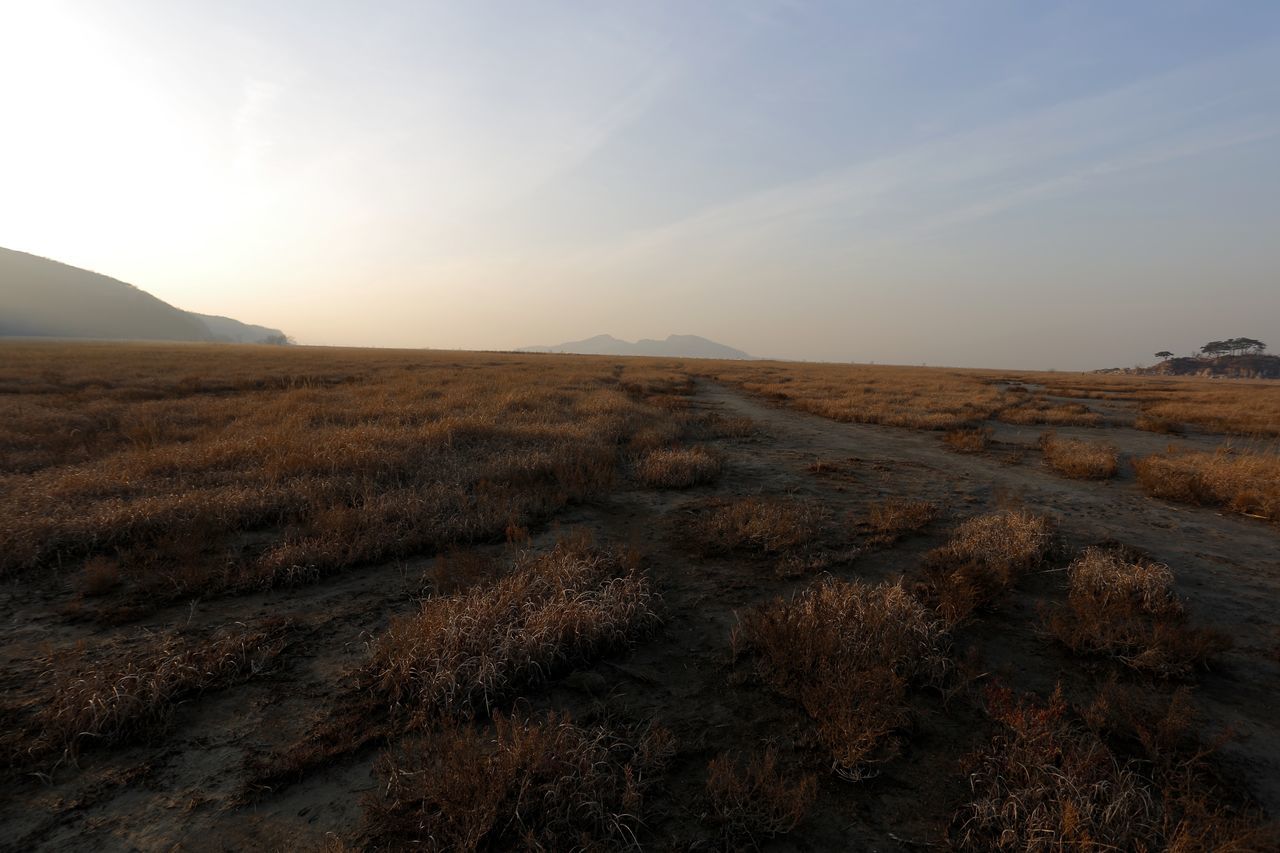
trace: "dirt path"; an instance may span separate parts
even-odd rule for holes
[[[1172,566],[1195,617],[1226,630],[1237,642],[1218,671],[1204,677],[1196,694],[1212,728],[1231,722],[1242,739],[1227,749],[1230,762],[1272,813],[1280,813],[1280,727],[1271,710],[1280,689],[1275,602],[1280,601],[1280,532],[1260,522],[1152,501],[1129,482],[1077,483],[1043,469],[1035,452],[1013,465],[1006,454],[963,456],[944,449],[935,433],[836,422],[772,406],[711,382],[698,382],[693,407],[751,418],[763,431],[758,438],[713,442],[726,459],[726,473],[715,485],[684,492],[655,491],[624,482],[608,497],[566,511],[528,547],[546,547],[566,528],[589,528],[599,540],[639,548],[664,600],[664,630],[628,654],[569,675],[528,699],[530,707],[566,709],[579,719],[651,717],[674,732],[680,748],[667,780],[653,799],[647,846],[657,849],[705,849],[712,839],[701,819],[706,762],[724,750],[749,750],[771,741],[790,752],[814,756],[810,721],[729,664],[729,638],[738,610],[795,591],[813,578],[780,579],[769,558],[701,558],[682,526],[697,501],[713,497],[793,494],[820,502],[845,526],[865,516],[872,504],[891,496],[934,501],[946,511],[925,535],[830,566],[836,576],[874,580],[914,575],[924,551],[942,542],[957,519],[1005,504],[1017,503],[1054,517],[1070,550],[1108,539],[1140,548]],[[362,659],[367,638],[380,632],[395,613],[411,612],[430,558],[348,572],[313,586],[193,603],[154,614],[142,627],[159,629],[176,624],[219,625],[274,616],[293,617],[301,627],[282,668],[272,676],[197,697],[177,710],[171,734],[155,744],[85,754],[79,771],[60,771],[51,785],[28,783],[21,796],[0,805],[4,850],[298,849],[316,847],[329,832],[345,833],[358,823],[362,797],[374,791],[373,752],[342,761],[250,806],[235,805],[248,760],[303,733],[348,668]],[[959,761],[986,733],[974,708],[925,695],[916,699],[916,723],[905,751],[876,779],[852,785],[823,774],[819,804],[801,832],[768,849],[913,849],[900,841],[933,841],[966,788]],[[999,675],[1021,689],[1051,690],[1056,677],[1081,685],[1093,677],[1040,634],[1035,606],[1062,593],[1060,573],[1037,578],[969,638]],[[4,592],[13,615],[4,630],[9,678],[36,677],[20,664],[52,641],[86,631],[59,616],[56,578],[41,598],[22,597],[17,587]]]

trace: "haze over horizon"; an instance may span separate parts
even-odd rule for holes
[[[1072,369],[1131,365],[1164,348],[1182,354],[1209,339],[1240,335],[1280,343],[1280,3],[1253,2],[809,4],[804,2],[691,4],[164,3],[159,1],[0,3],[0,116],[0,245],[121,278],[181,308],[284,329],[301,343],[503,350],[609,334],[628,340],[694,333],[766,358]]]

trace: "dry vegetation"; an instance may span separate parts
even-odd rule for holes
[[[172,632],[161,636],[144,632],[128,642],[109,643],[99,647],[61,650],[40,663],[43,669],[36,695],[22,704],[4,706],[5,730],[0,737],[0,757],[17,766],[37,765],[53,755],[73,762],[83,749],[151,738],[165,732],[179,703],[201,692],[225,687],[253,677],[272,665],[284,648],[288,625],[275,622],[254,631],[238,625],[209,637],[188,637]]]
[[[704,375],[796,409],[840,421],[946,431],[945,445],[961,453],[981,453],[991,441],[991,422],[1026,425],[1106,427],[1130,421],[1136,429],[1181,435],[1185,424],[1206,432],[1268,439],[1280,436],[1280,383],[1261,381],[1214,381],[1198,378],[1044,373],[1003,373],[995,371],[833,364],[792,364],[772,362],[706,362],[697,369]],[[1102,478],[1108,467],[1105,448],[1087,448],[1082,441],[1079,446],[1061,447],[1057,456],[1069,477]],[[1110,419],[1081,400],[1138,407],[1136,417]],[[1276,516],[1274,494],[1270,502],[1254,500],[1252,513]],[[1274,453],[1263,452],[1249,465],[1270,471]],[[1233,503],[1236,492],[1216,503]]]
[[[797,848],[949,845],[963,850],[1256,850],[1272,839],[1245,794],[1226,782],[1189,691],[1178,686],[1218,659],[1204,710],[1238,716],[1272,743],[1253,692],[1224,689],[1232,677],[1272,678],[1246,645],[1192,624],[1166,566],[1122,545],[1068,554],[1063,543],[1111,541],[1102,514],[1158,515],[1158,532],[1127,540],[1164,553],[1152,536],[1188,537],[1167,559],[1222,590],[1195,600],[1196,611],[1238,634],[1259,610],[1213,608],[1273,589],[1260,570],[1242,593],[1223,583],[1239,567],[1197,555],[1246,538],[1265,561],[1267,525],[1203,511],[1183,530],[1188,510],[1145,499],[1131,483],[1065,482],[1037,466],[1001,466],[1006,448],[1026,448],[1027,425],[1097,427],[1101,442],[1044,436],[1045,465],[1082,482],[1116,475],[1118,449],[1145,454],[1162,441],[1127,428],[1179,434],[1179,448],[1135,460],[1139,485],[1153,496],[1280,520],[1280,467],[1273,447],[1205,452],[1205,431],[1280,436],[1280,395],[1258,383],[860,366],[240,347],[13,343],[0,363],[0,570],[10,606],[0,698],[0,752],[7,798],[51,811],[5,838],[16,850],[58,845],[74,833],[123,844],[181,846],[213,826],[234,846],[312,847],[311,822],[330,831],[332,849],[508,850],[743,849],[791,832]],[[849,423],[946,431],[942,439],[813,421],[730,394],[694,376],[719,380],[794,409]],[[1057,677],[1069,686],[1042,703],[990,685],[996,678],[1043,692]],[[157,791],[116,797],[153,762]],[[940,507],[973,514],[954,525],[937,521]],[[137,818],[168,825],[130,836]]]
[[[780,577],[794,577],[823,570],[838,562],[847,562],[856,557],[858,551],[843,540],[837,543],[830,512],[812,500],[790,496],[782,498],[752,497],[728,500],[714,499],[693,505],[695,514],[686,528],[686,536],[703,556],[756,555],[776,558],[775,571]]]
[[[448,595],[426,598],[417,613],[394,619],[385,631],[371,642],[368,660],[349,676],[354,690],[338,693],[333,709],[315,721],[304,737],[256,763],[249,788],[258,791],[277,789],[322,766],[400,732],[428,730],[443,722],[481,718],[572,668],[627,646],[657,626],[656,598],[634,552],[600,550],[581,534],[563,540],[545,554],[525,554],[503,577]]]
[[[375,849],[422,849],[431,851],[617,849],[634,849],[647,788],[669,759],[673,748],[669,733],[652,727],[621,732],[606,726],[581,726],[554,712],[542,720],[495,715],[492,733],[454,724],[423,738],[412,740],[382,756],[375,770],[380,779],[379,792],[366,798],[365,842]]]
[[[1054,541],[1053,529],[1047,518],[1024,511],[1005,510],[968,519],[957,528],[945,545],[930,552],[924,560],[930,580],[921,591],[949,625],[959,624],[977,609],[993,602],[1016,583],[1021,574],[1037,565],[1047,556]]]
[[[464,543],[501,539],[507,530],[537,523],[565,505],[610,488],[624,443],[645,432],[679,436],[682,414],[658,404],[685,388],[688,379],[666,369],[571,358],[549,372],[533,359],[496,355],[454,355],[426,360],[414,353],[156,346],[85,346],[7,345],[0,385],[0,574],[44,570],[105,558],[120,563],[118,573],[90,561],[84,585],[140,608],[192,595],[304,582],[351,566],[400,558]]]
[[[719,824],[726,849],[740,849],[744,843],[756,847],[760,841],[790,832],[806,817],[817,795],[817,778],[811,774],[789,774],[780,769],[777,749],[770,745],[762,752],[751,755],[746,761],[725,752],[718,756],[708,764],[706,787],[710,808],[709,815],[712,821]]]
[[[1273,450],[1253,453],[1243,453],[1224,448],[1216,452],[1172,451],[1136,459],[1133,464],[1140,484],[1150,494],[1156,497],[1191,504],[1223,507],[1232,511],[1280,522],[1280,455]]]
[[[1133,707],[1117,709],[1105,693],[1085,713],[1086,719],[1104,727],[1092,729],[1075,717],[1059,691],[1044,705],[1016,698],[1010,690],[995,688],[987,691],[987,709],[1002,729],[976,761],[969,778],[974,799],[959,810],[952,823],[952,845],[961,850],[1054,851],[1081,850],[1259,851],[1270,849],[1273,827],[1261,827],[1257,813],[1224,797],[1206,761],[1208,751],[1188,742],[1189,709],[1182,694],[1147,720],[1138,718]],[[1132,742],[1140,732],[1138,755],[1128,756],[1107,744],[1108,737]]]
[[[1113,444],[1061,438],[1051,432],[1042,435],[1039,443],[1047,465],[1057,472],[1073,479],[1090,480],[1108,479],[1115,476],[1119,469],[1118,453]]]
[[[373,644],[370,659],[361,679],[369,690],[388,702],[393,715],[427,723],[442,714],[463,715],[486,711],[571,665],[626,645],[656,624],[656,600],[634,554],[600,551],[580,537],[562,542],[545,555],[527,557],[502,579],[454,596],[427,598],[418,613],[395,620]]]
[[[1139,406],[1140,429],[1153,429],[1158,432],[1177,431],[1184,423],[1206,432],[1262,438],[1280,437],[1280,383],[1260,380],[1214,380],[1186,377],[1030,373],[1016,375],[1018,379],[1043,386],[1050,393],[1062,397],[1131,403]]]
[[[1183,604],[1173,592],[1173,576],[1168,567],[1135,555],[1127,555],[1115,549],[1089,548],[1068,568],[1068,605],[1049,616],[1050,632],[1076,653],[1108,655],[1137,670],[1163,677],[1185,678],[1223,648],[1224,638],[1214,632],[1189,626]]]
[[[891,498],[872,505],[868,514],[867,525],[870,531],[867,543],[873,546],[884,546],[891,545],[907,534],[917,532],[925,528],[936,517],[938,510],[936,505],[928,501]]]
[[[685,448],[667,448],[650,451],[637,462],[636,469],[637,478],[646,485],[659,488],[682,489],[711,482],[719,476],[722,464],[719,457],[701,445]]]
[[[972,431],[986,421],[996,420],[1008,423],[1095,427],[1105,425],[1105,418],[1082,403],[1051,399],[1020,384],[1007,384],[1005,375],[995,371],[859,365],[758,362],[708,362],[698,367],[706,375],[795,408],[840,421],[955,432]],[[1027,379],[1037,383],[1045,378],[1034,374]],[[979,440],[971,433],[968,441],[972,444]]]
[[[947,654],[948,637],[940,621],[899,584],[869,585],[826,578],[811,585],[789,601],[778,600],[743,613],[731,639],[736,655],[747,654],[754,658],[758,675],[780,694],[798,702],[815,723],[818,739],[831,755],[836,773],[855,780],[875,773],[874,768],[897,754],[897,733],[909,722],[909,713],[905,700],[908,689],[916,685],[940,685],[950,666]]]
[[[976,428],[949,429],[944,436],[944,441],[948,447],[960,453],[981,453],[987,449],[991,436],[991,429],[987,427],[980,427]]]
[[[728,501],[713,501],[697,518],[693,533],[702,550],[707,554],[728,553],[737,550],[746,550],[777,554],[807,545],[817,537],[829,520],[829,514],[814,502],[799,498],[775,498],[751,497]]]

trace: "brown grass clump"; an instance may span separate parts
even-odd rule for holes
[[[990,603],[1013,585],[1021,574],[1039,564],[1047,555],[1053,545],[1054,537],[1052,526],[1047,518],[1024,511],[1004,510],[966,520],[953,533],[947,544],[926,554],[925,567],[931,579],[924,593],[948,624],[956,625],[977,609]]]
[[[1182,708],[1171,708],[1164,724],[1163,737],[1148,741],[1160,751],[1129,758],[1113,749],[1094,731],[1072,718],[1059,690],[1045,705],[1016,699],[1011,691],[994,687],[986,692],[988,712],[1002,729],[983,753],[976,757],[969,784],[975,798],[955,813],[948,839],[958,850],[1050,851],[1085,850],[1258,851],[1269,849],[1270,828],[1262,827],[1256,812],[1227,803],[1215,784],[1203,750],[1186,754],[1170,750],[1168,737],[1184,724]],[[1093,708],[1095,720],[1104,716]]]
[[[755,847],[760,840],[772,838],[790,832],[804,819],[817,796],[817,780],[812,774],[792,775],[784,773],[778,766],[777,750],[771,745],[765,751],[751,756],[745,763],[728,753],[722,753],[709,763],[706,787],[710,806],[709,817],[721,827],[722,838],[727,849],[739,849],[744,843]]]
[[[686,448],[670,448],[653,450],[640,459],[636,467],[636,474],[641,483],[651,487],[675,489],[682,489],[714,481],[720,474],[722,466],[721,458],[700,445]]]
[[[759,426],[747,416],[726,416],[713,412],[707,412],[697,416],[689,421],[687,429],[691,434],[703,439],[742,439],[754,437],[759,434]]]
[[[1102,415],[1079,403],[1056,403],[1036,397],[1020,400],[1018,404],[1002,410],[998,415],[999,420],[1009,423],[1025,425],[1039,424],[1065,426],[1083,426],[1094,427],[1103,425],[1104,419]]]
[[[119,562],[104,556],[97,556],[86,561],[83,568],[82,591],[87,596],[100,596],[105,595],[116,589],[121,584],[121,576]]]
[[[1181,435],[1185,433],[1185,429],[1181,423],[1170,419],[1145,413],[1137,415],[1132,426],[1138,430],[1174,435]]]
[[[527,558],[506,577],[453,596],[426,599],[418,613],[395,620],[373,644],[370,659],[360,680],[388,703],[394,715],[422,722],[443,713],[464,715],[493,708],[494,704],[574,663],[585,661],[627,644],[656,624],[656,598],[634,554],[598,550],[581,538],[563,541],[547,554]]]
[[[1139,483],[1147,493],[1156,497],[1191,504],[1223,507],[1231,511],[1280,522],[1280,454],[1273,452],[1244,453],[1225,448],[1213,453],[1193,451],[1171,451],[1136,459],[1134,465]]]
[[[418,849],[441,851],[510,850],[606,850],[635,848],[646,789],[674,751],[670,733],[656,728],[615,731],[603,726],[582,727],[553,712],[542,719],[495,715],[492,735],[457,723],[383,754],[376,767],[381,790],[365,800],[367,844],[374,849]]]
[[[830,751],[836,773],[854,780],[873,775],[874,767],[892,758],[899,748],[894,734],[910,720],[905,695],[912,684],[940,684],[950,666],[946,653],[948,641],[941,623],[899,584],[868,585],[826,578],[808,587],[789,601],[778,600],[743,613],[731,639],[736,657],[747,652],[755,658],[757,673],[780,694],[799,702],[816,724],[818,740]]]
[[[808,545],[818,536],[829,519],[829,513],[812,501],[796,498],[747,497],[728,501],[710,501],[708,510],[699,515],[691,532],[702,551],[708,554],[726,553],[742,549],[771,554],[778,554]]]
[[[36,697],[15,708],[6,709],[18,720],[0,739],[0,751],[15,761],[26,762],[59,753],[73,762],[85,747],[144,740],[166,730],[179,703],[196,694],[248,680],[270,666],[283,651],[288,624],[280,622],[255,631],[240,625],[204,639],[188,638],[175,634],[143,634],[132,643],[108,645],[90,652],[83,648],[56,653],[45,661]]]
[[[1130,558],[1115,550],[1089,548],[1068,568],[1068,606],[1049,615],[1048,628],[1063,644],[1077,653],[1108,655],[1137,670],[1164,677],[1183,678],[1226,646],[1226,639],[1215,632],[1189,627],[1184,609],[1173,590],[1173,576],[1167,566],[1139,558]]]
[[[1042,435],[1039,443],[1047,466],[1072,479],[1092,480],[1107,479],[1115,476],[1119,468],[1117,449],[1112,444],[1060,438],[1050,431]]]
[[[937,506],[929,501],[890,498],[871,506],[866,523],[871,532],[869,543],[875,545],[891,545],[904,535],[921,530],[929,524],[937,515]]]
[[[980,453],[986,450],[991,436],[991,428],[970,428],[966,429],[954,429],[946,432],[943,440],[947,446],[959,453]]]

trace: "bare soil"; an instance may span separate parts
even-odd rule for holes
[[[738,610],[793,593],[814,577],[780,578],[769,556],[704,557],[689,536],[689,520],[710,497],[795,495],[821,503],[836,521],[825,547],[839,556],[826,570],[839,577],[874,581],[918,576],[921,557],[966,516],[1004,506],[1022,506],[1054,518],[1064,547],[1050,566],[1025,581],[999,609],[960,631],[956,644],[975,661],[974,683],[996,678],[1018,690],[1048,693],[1060,682],[1069,698],[1086,696],[1106,675],[1105,668],[1071,657],[1042,631],[1039,607],[1064,597],[1066,563],[1083,546],[1112,541],[1131,546],[1170,566],[1193,619],[1229,634],[1235,643],[1194,691],[1206,735],[1229,727],[1235,735],[1221,753],[1224,766],[1271,815],[1280,814],[1280,616],[1280,530],[1261,521],[1153,500],[1139,491],[1126,464],[1119,478],[1101,483],[1067,480],[1042,466],[1035,443],[1043,429],[993,423],[995,443],[987,453],[963,456],[945,448],[938,433],[835,422],[766,404],[718,384],[700,381],[691,405],[756,422],[757,437],[711,442],[726,462],[719,481],[683,491],[660,491],[628,482],[605,498],[571,507],[523,548],[545,548],[566,529],[587,528],[600,540],[637,547],[663,598],[663,631],[630,652],[568,675],[523,701],[530,709],[563,708],[578,718],[653,719],[673,731],[679,751],[646,808],[642,844],[651,849],[714,849],[718,839],[704,820],[706,763],[724,750],[754,750],[773,742],[790,763],[820,773],[819,801],[800,828],[763,848],[905,850],[939,842],[949,817],[968,792],[963,760],[990,737],[989,725],[969,694],[914,696],[915,723],[903,753],[874,778],[853,784],[832,775],[802,710],[772,693],[730,658],[729,636]],[[4,778],[0,791],[0,850],[315,849],[331,835],[346,837],[360,822],[363,797],[375,794],[374,749],[334,764],[283,790],[246,792],[247,763],[302,735],[392,616],[413,610],[431,558],[348,571],[312,586],[188,602],[111,633],[284,617],[296,622],[289,653],[274,673],[194,698],[180,707],[168,734],[153,743],[85,753],[39,777]],[[30,576],[1,589],[0,690],[17,696],[42,676],[33,661],[68,642],[95,642],[107,630],[65,612],[68,578],[55,573],[36,584]],[[857,526],[874,504],[891,497],[935,502],[943,512],[926,530],[889,547],[867,547]],[[1199,447],[1217,442],[1195,435],[1177,439],[1116,427],[1057,430],[1061,434],[1111,442],[1126,456],[1181,443]]]

